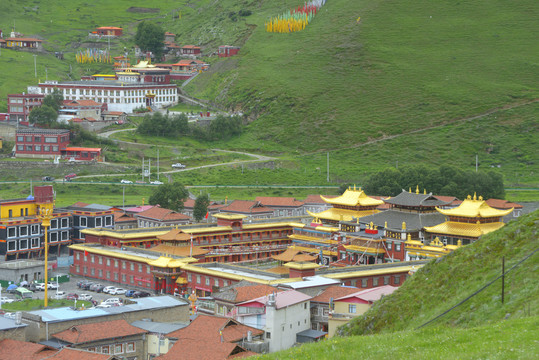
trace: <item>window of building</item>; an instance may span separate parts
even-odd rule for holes
[[[130,283],[133,284],[134,284],[134,277],[132,274],[130,277]]]
[[[77,264],[76,267],[76,273],[80,273],[80,265]]]
[[[92,263],[95,263],[95,257],[96,256],[92,255],[90,257]]]
[[[82,216],[80,218],[80,226],[83,227],[87,227],[87,218]]]
[[[61,226],[62,228],[66,228],[69,227],[69,219],[67,218],[62,218],[61,221]]]
[[[400,284],[400,275],[395,275],[394,278],[394,284],[396,285]]]
[[[32,152],[33,150],[33,146],[31,145],[26,145],[26,151]]]
[[[35,147],[34,147],[36,152],[41,152],[41,145],[35,145]]]
[[[125,269],[126,269],[126,261],[122,261],[122,268]]]
[[[228,285],[228,281],[227,280],[223,280],[223,287],[229,286]]]
[[[17,142],[23,142],[24,140],[24,136],[17,136]]]
[[[351,313],[356,313],[356,305],[354,304],[349,304],[349,307],[348,312]]]
[[[53,146],[52,149],[53,152],[58,152],[59,151],[59,147],[57,146]]]
[[[378,285],[378,277],[374,277],[373,280],[373,287],[379,286]]]
[[[116,344],[115,347],[115,354],[119,354],[123,353],[123,344]]]
[[[107,258],[106,261],[106,265],[109,266],[110,266],[111,262],[110,263],[110,258]]]
[[[110,279],[110,273],[111,275],[110,271],[107,271],[106,274],[106,278],[109,279]]]
[[[86,274],[88,273],[87,268],[85,265],[83,268],[83,273]]]
[[[32,136],[26,136],[26,142],[32,142]]]
[[[96,352],[96,348],[95,347],[92,347],[87,349],[89,352]]]
[[[132,261],[130,264],[130,270],[133,271],[134,271],[134,264]]]
[[[126,352],[135,352],[135,343],[133,342],[131,342],[126,344]]]
[[[80,254],[78,251],[76,254],[76,259],[79,260],[80,260]]]
[[[106,216],[105,219],[105,226],[111,226],[112,224],[112,216]]]
[[[32,248],[36,248],[40,247],[40,238],[32,238],[31,241],[31,246]]]
[[[57,143],[57,138],[55,137],[45,137],[45,143]]]
[[[266,339],[271,339],[271,332],[266,332]]]
[[[28,227],[26,226],[22,226],[20,227],[19,228],[19,236],[27,236],[28,234]]]
[[[57,242],[58,240],[58,233],[56,232],[53,232],[49,233],[49,238],[50,242]]]
[[[193,274],[189,273],[187,275],[188,282],[191,282],[192,280],[192,275]]]
[[[52,221],[51,219],[50,225],[50,229],[57,229],[58,227],[58,221],[57,219],[53,219]]]
[[[14,227],[11,227],[9,228],[8,229],[8,238],[10,238],[17,237],[17,233],[16,229],[18,228]]]
[[[147,274],[150,274],[150,266],[148,265],[147,264],[146,269]]]
[[[95,268],[92,267],[90,270],[91,275],[95,275]]]
[[[103,271],[104,270],[100,269],[98,271],[98,275],[101,279],[103,276]]]
[[[119,277],[117,276],[119,276],[117,272],[114,272],[114,280],[116,280],[117,281]]]
[[[43,149],[44,152],[50,152],[50,146],[44,146]]]
[[[400,252],[401,250],[401,245],[400,243],[396,243],[395,246],[395,251]]]
[[[368,279],[361,279],[361,286],[362,288],[366,288],[368,285]]]
[[[201,283],[201,279],[200,275],[196,275],[196,283],[199,284]]]
[[[125,284],[126,280],[126,274],[122,274],[122,282],[124,282]]]
[[[110,350],[110,346],[108,345],[104,346],[102,346],[101,349],[101,353],[105,354],[109,354]]]
[[[36,235],[39,234],[39,225],[35,224],[30,226],[30,230],[32,235]]]
[[[389,242],[387,244],[387,250],[392,250],[392,244],[393,243]]]
[[[22,250],[28,249],[28,239],[22,239],[21,241],[20,239],[19,245],[19,249]]]
[[[101,227],[102,225],[102,218],[100,217],[96,217],[95,222],[95,226],[97,227]]]
[[[114,267],[116,267],[117,268],[119,264],[118,265],[118,260],[114,260]]]
[[[142,272],[142,264],[138,264],[138,272]]]
[[[101,264],[103,263],[102,258],[101,256],[98,256],[98,263]]]
[[[62,242],[64,240],[68,240],[69,238],[69,231],[62,231],[61,234],[61,238]]]
[[[390,276],[384,276],[384,285],[388,285],[389,284]]]
[[[218,288],[219,284],[219,279],[215,279],[214,282],[214,286],[217,286]]]

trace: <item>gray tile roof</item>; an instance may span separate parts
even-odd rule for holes
[[[370,222],[382,229],[387,221],[387,229],[392,230],[401,230],[403,221],[406,223],[406,229],[409,231],[417,231],[426,226],[433,226],[445,222],[445,216],[437,212],[433,213],[413,213],[400,211],[395,209],[385,211],[375,214],[359,218],[359,224],[369,224]],[[354,224],[354,222],[350,222],[350,224]]]
[[[395,205],[406,206],[413,206],[417,207],[421,206],[430,207],[446,205],[450,203],[439,199],[432,195],[432,193],[428,194],[417,194],[412,192],[408,192],[402,189],[402,192],[398,195],[389,199],[383,200],[387,203]]]

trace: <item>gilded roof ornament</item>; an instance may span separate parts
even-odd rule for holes
[[[475,191],[474,194],[473,199],[474,201],[477,200],[476,193]]]
[[[462,241],[460,238],[457,242],[457,246],[462,246]]]
[[[426,195],[427,193],[426,194],[426,189],[424,187],[424,193],[422,194]]]
[[[409,187],[409,193],[412,193],[411,187]]]
[[[481,196],[480,195],[478,199],[481,201],[483,201],[483,197]]]
[[[417,184],[416,187],[416,194],[419,194],[419,189]]]
[[[471,200],[472,199],[471,195],[468,195],[467,198],[467,200]]]
[[[402,222],[402,230],[406,230],[406,222]]]

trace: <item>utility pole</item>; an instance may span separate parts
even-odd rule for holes
[[[476,172],[478,172],[478,156],[476,153]]]
[[[36,79],[37,77],[37,64],[36,59],[37,55],[34,54],[33,56],[34,58],[34,62],[35,74]]]
[[[327,152],[327,181],[329,184],[330,179],[329,181],[330,176],[329,171],[329,152]]]
[[[505,257],[502,257],[502,283],[501,298],[502,306],[504,303],[504,289],[505,275],[504,277],[505,269]]]
[[[159,148],[157,148],[157,180],[159,180]]]

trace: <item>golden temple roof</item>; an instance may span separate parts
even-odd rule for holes
[[[354,189],[348,188],[341,196],[334,198],[327,198],[321,195],[320,194],[321,199],[327,203],[348,206],[376,206],[384,204],[383,200],[378,200],[367,196],[360,187],[357,191],[354,185]]]
[[[238,214],[228,213],[215,213],[217,214],[213,214],[212,216],[219,219],[234,220],[241,220],[247,217],[247,215]]]
[[[308,214],[313,217],[316,218],[335,221],[351,221],[355,218],[362,217],[375,214],[379,212],[378,210],[364,210],[360,211],[344,209],[336,208],[332,208],[319,213],[314,213],[307,211]]]
[[[469,195],[467,199],[462,202],[458,207],[450,209],[443,209],[435,208],[444,215],[450,216],[471,217],[478,217],[482,218],[493,217],[501,217],[505,216],[509,214],[513,211],[513,207],[507,210],[499,210],[491,207],[484,201],[482,197],[476,198],[475,193],[473,198]]]
[[[431,227],[425,227],[425,230],[430,233],[439,234],[461,236],[477,238],[483,235],[499,229],[505,225],[503,222],[485,223],[465,223],[448,221]]]
[[[116,231],[112,231],[109,229],[105,230],[93,229],[87,229],[81,230],[81,233],[93,235],[98,236],[107,236],[118,239],[122,240],[135,239],[143,237],[144,238],[149,238],[161,236],[169,232],[169,229],[165,230],[160,230],[159,231],[157,227],[155,231],[128,232],[123,233]]]
[[[166,268],[176,268],[181,266],[185,264],[185,262],[171,258],[163,256],[160,256],[159,258],[153,261],[148,262],[149,265],[157,267]]]
[[[168,232],[162,235],[158,235],[157,237],[159,240],[166,241],[180,241],[185,242],[190,241],[191,237],[191,235],[183,232],[182,230],[178,229],[173,229]]]
[[[363,277],[375,275],[382,275],[395,273],[402,272],[408,272],[413,269],[415,270],[419,268],[423,267],[423,264],[419,264],[415,265],[396,266],[366,270],[362,270],[346,272],[342,272],[327,274],[322,275],[327,278],[336,279],[343,279]]]
[[[289,262],[285,264],[283,265],[291,269],[300,270],[316,269],[320,267],[318,264],[310,262]]]
[[[357,252],[372,254],[384,254],[386,253],[385,249],[377,247],[370,247],[354,245],[344,245],[345,249]]]
[[[191,246],[178,246],[162,244],[159,244],[155,246],[146,250],[152,251],[166,255],[180,256],[189,257],[191,253],[192,256],[203,255],[209,253],[209,250],[203,249],[197,246],[189,247]],[[184,259],[181,260],[184,261]]]

